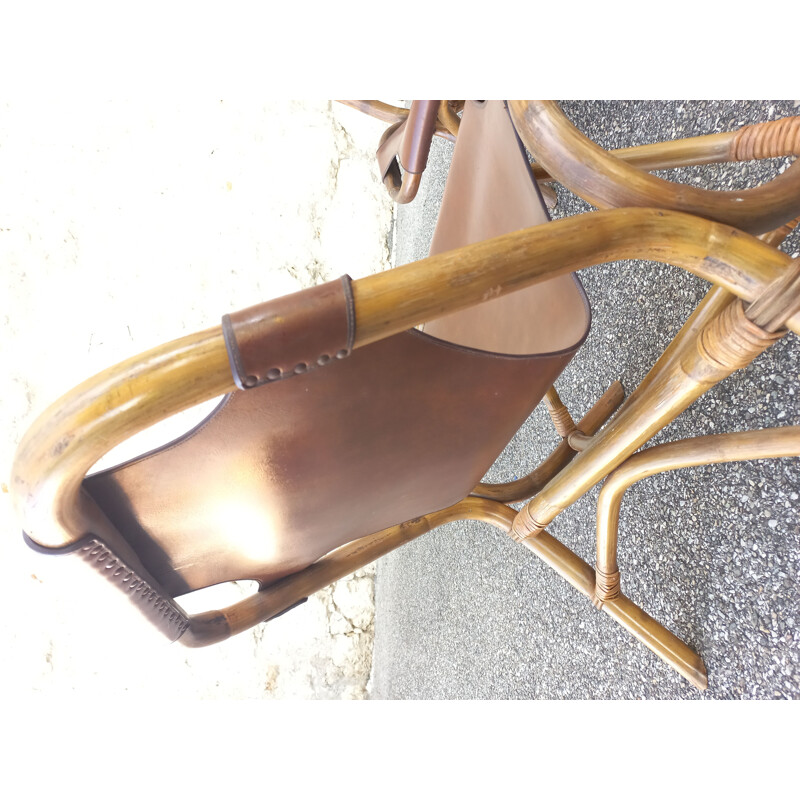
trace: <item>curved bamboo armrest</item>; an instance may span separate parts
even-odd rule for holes
[[[618,209],[557,221],[438,255],[352,282],[356,318],[355,349],[449,313],[583,267],[627,259],[648,259],[674,264],[726,289],[759,310],[759,325],[785,326],[800,333],[800,273],[796,260],[737,230],[684,214],[650,209]],[[114,540],[114,529],[80,487],[85,474],[103,455],[134,434],[180,411],[235,389],[221,327],[216,327],[166,344],[110,368],[73,389],[43,413],[21,439],[10,477],[14,503],[28,537],[44,547],[57,548],[74,543],[88,533]]]
[[[800,155],[800,115],[745,126],[733,131],[691,137],[606,151],[611,155],[643,171],[665,170],[673,168],[771,158],[793,157]],[[555,180],[540,163],[533,163],[531,167],[534,176],[538,181],[551,182]]]
[[[553,101],[509,101],[509,108],[517,131],[528,149],[549,175],[586,201],[600,208],[629,207],[655,207],[686,212],[730,225],[753,234],[767,233],[800,215],[800,163],[795,163],[771,181],[756,188],[737,191],[714,191],[669,182],[641,170],[608,152],[584,136]],[[793,124],[772,148],[772,137],[763,135],[764,128],[737,140],[733,152],[733,156],[754,158],[797,151],[798,127]]]

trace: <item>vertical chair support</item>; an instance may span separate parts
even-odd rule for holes
[[[747,318],[741,300],[733,300],[697,332],[692,317],[608,427],[532,500],[520,512],[514,522],[512,536],[519,542],[540,532],[563,510],[584,494],[712,386],[752,360],[784,334],[766,331]]]
[[[587,594],[597,608],[601,608],[698,688],[706,688],[707,679],[703,663],[693,651],[621,593],[616,554],[616,523],[625,478],[611,479],[610,488],[598,508],[598,559],[591,590],[586,592],[586,579],[576,579],[585,572],[573,563],[576,557],[562,545],[556,546],[544,527],[620,463],[617,473],[624,476],[659,455],[647,456],[648,451],[628,459],[635,450],[719,380],[746,365],[784,334],[779,327],[796,306],[798,293],[796,264],[764,290],[746,313],[743,302],[719,287],[714,287],[610,425],[601,433],[517,515],[508,534],[542,557],[577,588]],[[778,434],[744,434],[733,437],[721,451],[709,453],[709,441],[692,446],[682,442],[664,446],[672,452],[684,450],[685,459],[700,459],[697,463],[728,460],[763,455],[793,455],[799,450],[796,429]],[[766,324],[764,329],[748,318],[750,314]],[[736,449],[749,442],[751,450]],[[544,536],[545,546],[536,544]]]

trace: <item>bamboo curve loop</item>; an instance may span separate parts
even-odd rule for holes
[[[800,163],[796,162],[770,182],[756,188],[737,191],[716,191],[672,183],[642,171],[607,152],[586,137],[573,125],[554,101],[509,101],[509,107],[514,124],[526,147],[550,175],[568,189],[599,208],[635,206],[654,207],[682,211],[727,224],[754,234],[766,233],[800,215]],[[796,124],[792,123],[778,142],[772,135],[764,142],[765,130],[742,134],[741,146],[771,152],[776,144],[795,144]]]
[[[608,476],[598,497],[597,510],[597,549],[596,564],[597,582],[596,593],[601,600],[609,599],[609,585],[607,577],[615,574],[619,583],[617,557],[620,511],[625,492],[635,483],[658,473],[702,465],[767,458],[800,457],[800,425],[744,432],[708,435],[654,446],[633,455]]]
[[[790,257],[738,231],[681,213],[647,209],[619,209],[562,220],[435,256],[353,282],[356,317],[355,348],[361,347],[454,311],[579,268],[627,258],[651,258],[683,267],[751,302],[792,264]],[[15,507],[27,534],[44,547],[59,547],[76,541],[91,532],[112,542],[115,533],[101,512],[80,490],[83,477],[96,461],[122,441],[155,423],[185,409],[235,390],[220,326],[165,344],[108,369],[69,392],[35,420],[18,447],[10,483]],[[800,315],[796,314],[786,323],[794,332],[800,331]]]

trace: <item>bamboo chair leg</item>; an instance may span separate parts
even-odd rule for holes
[[[594,603],[595,581],[595,572],[592,567],[546,531],[542,531],[537,537],[524,540],[523,544],[543,560],[599,608],[612,617],[667,664],[699,689],[704,690],[708,686],[707,672],[701,657],[676,636],[621,593],[615,598],[598,605]]]
[[[705,671],[701,674],[674,641],[672,633],[665,637],[662,627],[621,593],[617,555],[619,514],[624,493],[632,484],[644,478],[661,472],[705,464],[765,458],[800,456],[800,425],[783,428],[707,436],[660,445],[635,454],[609,476],[599,496],[597,511],[597,558],[593,604],[605,611],[663,659],[701,689],[706,687]]]
[[[617,598],[602,604],[602,609],[623,626],[671,667],[701,690],[707,688],[708,681],[706,669],[700,656],[678,638],[621,593]],[[594,596],[595,582],[595,572],[591,566],[546,531],[542,531],[537,537],[526,540],[522,543],[544,561],[576,589],[591,600]],[[515,516],[514,509],[498,503],[493,507],[494,519],[483,518],[510,534]]]
[[[546,560],[581,591],[587,591],[587,575],[568,550],[548,536],[541,547],[536,542],[545,532],[545,525],[613,469],[712,385],[736,369],[744,366],[782,335],[770,331],[780,324],[774,310],[777,304],[773,293],[765,294],[765,301],[752,304],[748,310],[758,318],[766,305],[770,305],[768,329],[761,328],[748,319],[741,301],[730,298],[725,290],[715,286],[606,430],[597,436],[578,457],[555,477],[515,518],[509,535],[527,546]],[[697,655],[620,592],[616,559],[607,557],[605,542],[598,544],[599,559],[590,594],[594,603],[612,616],[642,642],[700,689],[707,685],[705,669]],[[785,447],[789,435],[784,434],[781,446]],[[786,281],[794,280],[788,271]],[[616,536],[612,548],[616,552]]]
[[[712,386],[737,369],[742,368],[782,336],[781,332],[773,333],[749,321],[740,300],[728,303],[724,292],[716,291],[715,300],[690,318],[642,383],[633,393],[609,425],[526,506],[522,509],[514,523],[513,536],[519,540],[535,536],[561,512],[589,490]],[[698,319],[707,320],[704,325],[698,324]],[[755,302],[748,311],[757,307]]]

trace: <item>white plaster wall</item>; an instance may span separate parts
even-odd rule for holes
[[[217,324],[222,314],[348,273],[354,278],[389,268],[392,206],[377,176],[374,153],[383,125],[348,108],[327,102],[262,102],[157,97],[135,101],[28,102],[0,105],[0,260],[4,300],[0,328],[3,390],[0,394],[2,489],[0,496],[0,600],[5,611],[1,621],[4,691],[22,702],[31,695],[82,693],[174,698],[363,698],[370,669],[373,621],[373,573],[369,569],[311,598],[308,603],[275,621],[222,644],[197,651],[167,642],[131,609],[122,594],[87,578],[71,559],[42,557],[25,548],[7,489],[14,451],[27,426],[54,400],[87,377],[127,357],[184,334]],[[143,434],[100,464],[105,467],[175,437],[205,415],[213,402]],[[226,596],[192,598],[191,612],[241,597],[247,587],[228,586]]]

